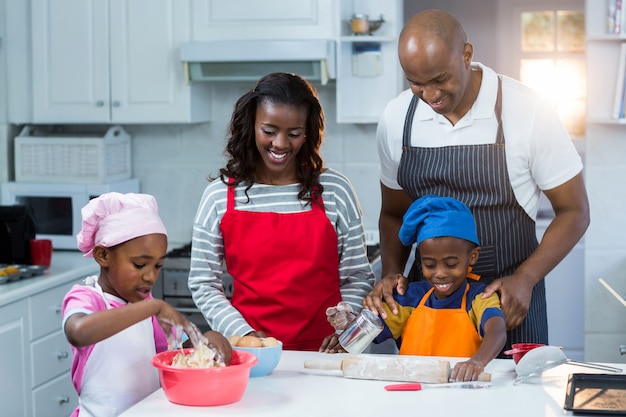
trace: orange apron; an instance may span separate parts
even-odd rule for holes
[[[422,297],[419,304],[409,317],[402,333],[402,342],[399,353],[409,355],[436,356],[463,357],[471,357],[479,348],[482,340],[469,317],[466,308],[466,298],[470,286],[466,282],[466,287],[463,295],[461,307],[457,309],[438,309],[427,307],[425,303],[433,292],[433,287]]]
[[[337,305],[341,300],[339,274],[338,240],[336,232],[325,213],[321,196],[317,204],[313,201],[311,210],[297,213],[253,212],[235,209],[234,187],[228,186],[227,210],[220,224],[220,228],[224,239],[224,250],[227,269],[234,279],[231,303],[256,331],[263,331],[283,342],[283,348],[289,350],[318,350],[324,338],[334,332],[334,328],[328,323],[325,312],[327,307]]]

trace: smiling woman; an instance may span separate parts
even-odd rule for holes
[[[227,161],[220,173],[207,187],[198,208],[193,229],[189,285],[194,301],[212,328],[224,333],[228,337],[235,335],[271,336],[283,342],[285,349],[340,351],[336,335],[326,319],[325,309],[344,301],[360,312],[362,299],[372,287],[374,276],[367,257],[361,211],[355,192],[347,178],[339,172],[325,168],[320,154],[325,118],[316,90],[303,78],[295,74],[273,73],[262,78],[236,102],[232,117],[226,150]],[[233,292],[230,300],[224,295],[223,263],[233,278]]]

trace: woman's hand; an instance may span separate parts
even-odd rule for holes
[[[347,351],[338,343],[338,334],[334,333],[324,338],[324,339],[320,348],[318,352],[331,353],[344,353]]]
[[[246,334],[244,335],[247,336],[254,336],[260,338],[266,338],[267,336],[265,332],[263,331],[253,331]]]

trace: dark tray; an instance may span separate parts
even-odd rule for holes
[[[626,374],[592,374],[577,373],[569,375],[566,394],[564,409],[571,411],[575,414],[626,415]]]
[[[6,267],[11,266],[17,269],[20,272],[0,276],[0,284],[8,283],[22,279],[34,277],[42,275],[45,271],[47,267],[35,265],[22,265],[14,264],[10,265],[4,264],[0,264],[0,269],[4,271]]]

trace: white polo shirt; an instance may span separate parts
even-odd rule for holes
[[[541,190],[549,190],[565,183],[582,171],[582,160],[552,105],[528,87],[510,78],[502,76],[502,119],[508,172],[511,184],[518,202],[532,219],[536,219],[537,207]],[[481,69],[483,73],[482,81],[478,97],[468,113],[453,126],[444,116],[435,112],[426,104],[420,100],[413,119],[411,145],[415,147],[436,147],[496,143],[497,121],[494,110],[498,85],[497,74],[491,69],[479,63],[472,63],[474,69]],[[409,104],[413,95],[409,88],[388,103],[380,119],[377,130],[378,149],[382,183],[392,189],[402,189],[397,181],[398,166],[402,155],[402,139],[404,122]]]

